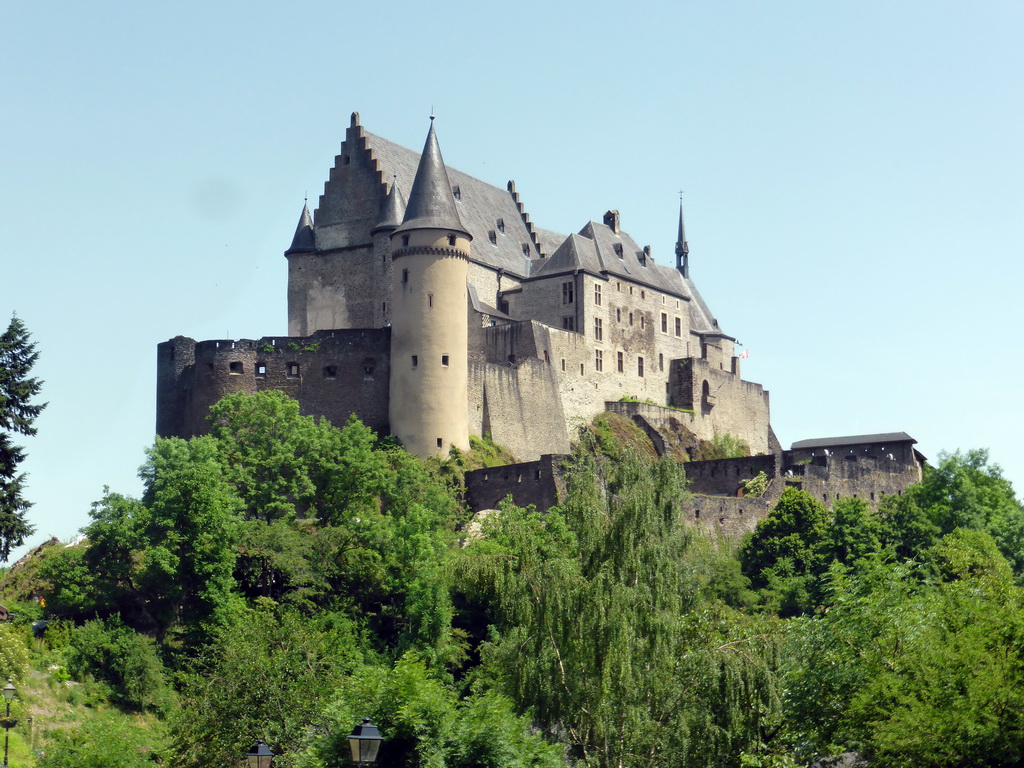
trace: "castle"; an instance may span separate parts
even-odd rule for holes
[[[660,264],[624,230],[615,209],[568,235],[535,226],[512,180],[504,190],[445,166],[432,118],[422,154],[365,131],[354,113],[314,214],[304,205],[288,257],[288,337],[197,342],[180,336],[158,345],[157,434],[185,436],[204,433],[208,408],[227,393],[279,389],[297,399],[302,410],[341,425],[352,412],[377,431],[394,435],[412,452],[423,458],[469,447],[469,435],[489,435],[525,463],[567,452],[576,428],[624,398],[649,410],[643,423],[672,420],[701,442],[728,434],[746,443],[754,456],[779,456],[782,450],[770,427],[768,391],[742,378],[734,338],[724,332],[692,281],[681,206],[674,266]]]

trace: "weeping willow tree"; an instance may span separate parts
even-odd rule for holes
[[[498,685],[553,738],[568,743],[575,757],[593,766],[736,766],[769,743],[780,723],[776,633],[770,623],[756,623],[714,599],[708,541],[685,524],[681,512],[686,483],[681,468],[670,461],[653,462],[632,457],[611,461],[590,448],[586,437],[568,466],[566,502],[544,515],[508,506],[488,522],[484,537],[465,549],[460,571],[479,601],[492,606],[493,633],[482,649],[482,678]]]

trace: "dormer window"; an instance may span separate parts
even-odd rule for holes
[[[461,199],[461,191],[460,186],[456,185],[452,187],[453,196],[457,201]]]
[[[529,244],[525,243],[522,244],[522,249],[524,256],[529,256],[530,254],[530,248]]]
[[[491,244],[496,244],[497,237],[495,230],[489,230],[488,234],[488,238]]]
[[[505,224],[503,218],[498,218],[496,224],[497,228],[500,233],[505,234]]]
[[[620,259],[624,258],[624,254],[623,247],[621,243],[615,243],[613,247],[615,253]]]

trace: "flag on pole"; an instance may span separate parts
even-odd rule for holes
[[[739,354],[738,358],[748,358],[749,354],[747,349],[745,349]]]

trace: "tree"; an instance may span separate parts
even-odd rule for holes
[[[492,676],[521,711],[531,710],[545,732],[571,743],[578,757],[588,765],[713,766],[738,764],[740,753],[759,749],[779,726],[778,692],[774,675],[774,619],[746,619],[711,597],[703,547],[711,546],[685,524],[682,513],[685,483],[681,467],[668,459],[652,463],[635,457],[602,464],[596,444],[591,452],[578,448],[568,471],[568,495],[562,506],[541,514],[507,506],[484,522],[485,537],[465,548],[458,570],[468,591],[490,605],[496,621],[493,637],[482,647],[482,674]]]
[[[16,314],[0,338],[0,560],[7,561],[12,548],[21,545],[34,529],[26,520],[26,513],[32,504],[23,497],[25,475],[17,472],[18,465],[25,459],[24,449],[13,444],[11,434],[36,435],[34,421],[46,405],[32,402],[41,389],[43,382],[29,375],[38,358],[38,354],[27,330]]]

